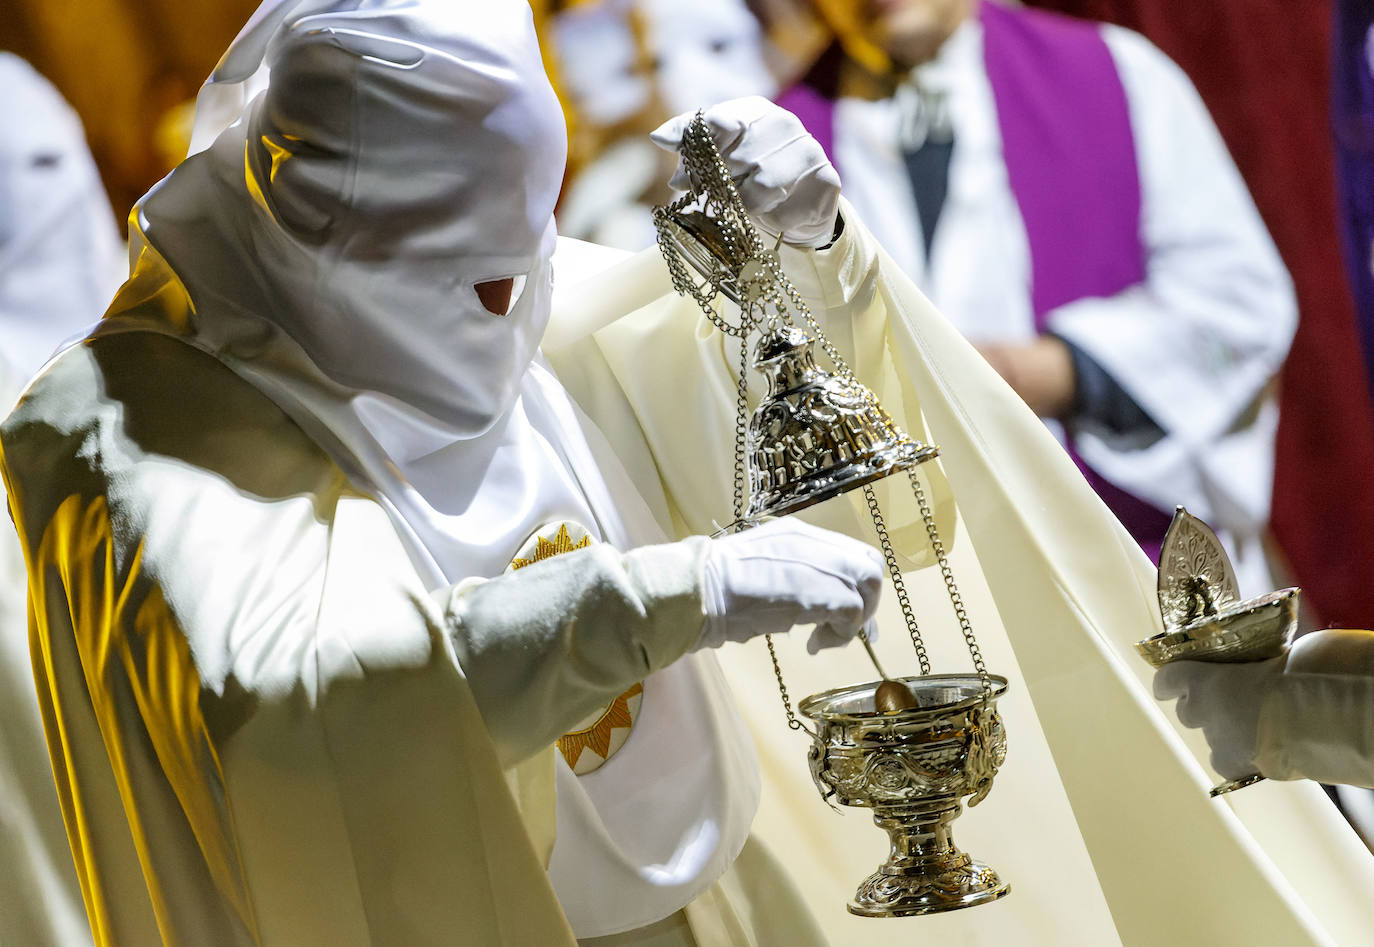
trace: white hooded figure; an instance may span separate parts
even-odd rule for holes
[[[10,53],[0,53],[0,86],[6,90],[6,105],[0,113],[0,351],[22,381],[32,376],[59,345],[85,333],[100,316],[127,273],[127,257],[110,204],[77,116],[58,91],[26,62]]]
[[[92,336],[50,363],[3,434],[6,475],[30,570],[39,686],[60,797],[93,928],[99,942],[548,944],[605,936],[690,942],[689,925],[728,926],[735,862],[780,909],[760,942],[807,943],[819,936],[781,874],[747,839],[758,797],[757,764],[708,646],[814,623],[816,647],[849,639],[876,608],[882,560],[861,542],[785,523],[726,539],[669,543],[663,488],[645,496],[536,352],[550,312],[553,209],[562,177],[565,131],[523,2],[341,2],[268,3],[242,32],[205,89],[195,153],[139,202],[133,274]]]

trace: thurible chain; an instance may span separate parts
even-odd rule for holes
[[[915,471],[911,470],[908,474],[918,506],[950,600],[975,668],[986,694],[991,694],[992,686],[980,648],[977,642],[942,541],[939,535],[933,514],[922,485]]]
[[[785,684],[771,634],[766,634],[764,638],[770,658],[784,708],[789,728],[795,730],[804,729],[802,724],[795,715],[787,688]]]
[[[861,384],[782,269],[778,253],[766,250],[760,234],[748,218],[736,186],[699,112],[684,134],[682,162],[693,190],[666,208],[655,209],[660,244],[675,290],[693,298],[715,327],[740,341],[740,363],[737,384],[734,465],[734,532],[748,527],[744,520],[750,488],[747,471],[748,359],[750,333],[801,317],[841,378],[859,387],[874,406],[886,427],[895,433],[895,423]],[[722,224],[717,236],[725,245],[726,259],[746,259],[761,267],[743,279],[722,263],[701,281],[692,277],[692,268],[667,237],[666,220],[694,205]],[[916,471],[907,472],[952,607],[986,695],[991,693],[991,683],[928,500]],[[931,664],[877,498],[870,484],[863,486],[864,494],[889,574],[923,675],[931,673]],[[794,713],[771,635],[764,637],[790,729],[805,729]],[[738,325],[729,324],[714,305],[728,280],[743,297]]]
[[[748,488],[746,469],[748,398],[748,373],[749,365],[747,340],[743,336],[740,340],[740,362],[737,383],[737,399],[735,425],[735,439],[733,483],[734,488],[733,501],[734,527],[736,532],[744,527]]]
[[[920,665],[921,675],[931,674],[931,666],[908,593],[874,492],[871,485],[865,484],[862,489],[877,533],[890,578],[895,590],[902,613]]]

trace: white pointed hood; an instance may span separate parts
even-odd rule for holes
[[[198,146],[237,102],[243,113],[145,197],[138,210],[139,230],[185,283],[197,310],[215,314],[189,328],[200,346],[219,356],[262,365],[282,379],[326,382],[340,398],[365,400],[355,406],[372,428],[409,431],[404,445],[389,434],[389,453],[423,454],[443,443],[484,433],[509,409],[547,321],[554,207],[563,170],[565,133],[557,101],[542,69],[529,8],[509,2],[285,3],[260,10],[223,59],[203,94]],[[504,318],[486,311],[473,284],[510,277],[523,289]],[[271,86],[244,102],[268,72]]]

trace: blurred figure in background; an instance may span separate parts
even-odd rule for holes
[[[18,57],[0,52],[0,84],[6,91],[0,145],[0,352],[26,381],[65,339],[84,333],[100,316],[127,273],[126,252],[100,178],[86,145],[80,120],[52,85]]]
[[[978,0],[815,0],[809,14],[823,20],[839,38],[780,100],[825,144],[842,176],[846,193],[893,258],[976,345],[1033,410],[1058,430],[1093,486],[1152,557],[1156,555],[1173,506],[1180,503],[1210,522],[1227,544],[1247,595],[1273,588],[1262,544],[1269,516],[1277,410],[1271,387],[1297,323],[1291,283],[1239,176],[1190,82],[1161,52],[1131,31]]]
[[[7,414],[24,383],[62,342],[96,323],[120,282],[125,250],[77,117],[52,85],[18,57],[0,52],[0,86],[6,90],[0,145],[0,403]],[[69,945],[90,941],[89,930],[51,773],[34,685],[26,622],[26,581],[16,536],[7,522],[0,532],[0,879],[0,944]]]
[[[553,49],[565,108],[571,112],[572,141],[568,178],[557,217],[561,234],[623,249],[639,250],[655,242],[649,209],[672,198],[666,183],[675,168],[676,157],[653,146],[647,134],[672,115],[752,94],[773,97],[778,87],[766,63],[760,26],[741,0],[608,0],[575,5],[555,15],[541,40],[546,49]]]

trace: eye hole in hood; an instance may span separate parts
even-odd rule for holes
[[[548,319],[554,208],[562,176],[567,136],[558,102],[545,75],[528,6],[508,0],[353,0],[360,5],[281,19],[264,51],[265,86],[207,148],[176,170],[140,204],[140,227],[197,300],[196,332],[208,350],[227,353],[262,377],[289,378],[294,390],[330,394],[345,415],[358,394],[377,394],[420,427],[464,440],[491,430],[514,402]]]
[[[517,301],[523,288],[526,277],[522,275],[475,283],[474,289],[483,306],[488,312],[500,316],[507,315]]]

